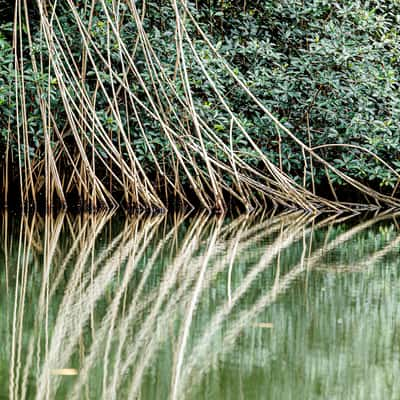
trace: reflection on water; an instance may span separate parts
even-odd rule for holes
[[[395,398],[400,389],[397,374],[400,362],[398,257],[400,238],[396,215],[380,215],[370,218],[347,216],[313,216],[300,213],[286,213],[278,215],[247,215],[236,218],[211,217],[207,215],[142,216],[128,217],[106,215],[41,217],[37,215],[25,217],[1,215],[0,272],[0,342],[0,399],[328,399],[360,399]]]

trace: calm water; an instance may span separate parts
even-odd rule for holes
[[[145,216],[127,217],[116,215],[41,217],[37,215],[23,217],[1,214],[0,229],[0,399],[380,399],[400,399],[400,292],[399,225],[395,215],[320,217],[293,214],[244,216],[237,218],[220,218],[204,215]]]

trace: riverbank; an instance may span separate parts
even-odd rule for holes
[[[37,4],[16,0],[15,7],[5,7],[0,15],[0,98],[1,206],[31,208],[79,208],[95,210],[121,205],[128,209],[203,208],[219,212],[235,207],[246,210],[276,206],[309,210],[343,210],[355,203],[391,208],[400,206],[398,195],[400,158],[399,126],[400,114],[399,77],[399,25],[396,21],[400,6],[392,1],[381,4],[345,2],[339,4],[284,2],[213,1],[202,5],[180,1],[161,2],[69,2]]]

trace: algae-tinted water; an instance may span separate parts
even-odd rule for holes
[[[243,216],[236,218],[211,217],[206,215],[132,216],[110,215],[82,216],[60,215],[53,217],[2,215],[0,251],[0,399],[371,399],[399,398],[400,320],[399,231],[396,216],[354,217],[317,217],[293,214]]]

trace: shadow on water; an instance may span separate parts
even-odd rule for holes
[[[398,254],[400,238],[396,215],[383,214],[363,219],[353,216],[313,216],[300,213],[286,213],[277,215],[246,215],[231,219],[206,215],[138,216],[125,218],[117,215],[75,216],[64,214],[53,217],[28,216],[18,217],[2,214],[0,254],[0,296],[2,308],[0,319],[0,398],[17,400],[32,399],[234,399],[389,398],[400,389],[396,375],[399,365],[399,289]]]

